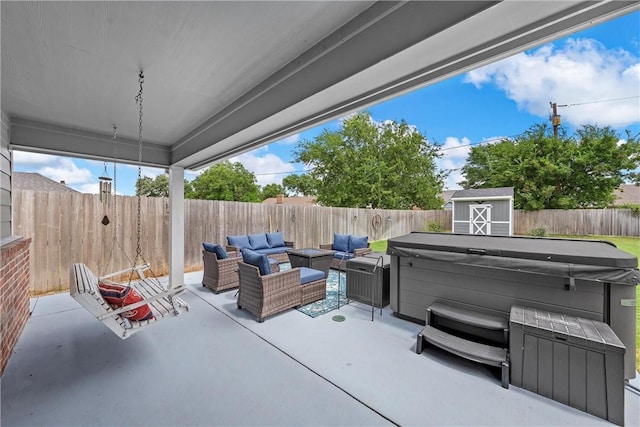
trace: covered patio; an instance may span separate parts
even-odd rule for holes
[[[502,389],[494,371],[445,354],[433,359],[431,349],[418,356],[414,351],[416,334],[421,326],[395,318],[388,311],[371,323],[368,312],[355,306],[340,308],[348,320],[337,324],[327,315],[312,319],[292,309],[260,324],[236,308],[232,291],[216,296],[201,286],[201,273],[184,273],[184,171],[198,169],[426,85],[434,83],[640,8],[638,1],[573,1],[553,2],[526,1],[322,2],[2,2],[1,192],[2,269],[0,285],[2,304],[2,424],[7,425],[383,425],[592,425],[605,421],[518,388]],[[28,263],[30,239],[12,233],[12,150],[27,151],[166,168],[170,176],[168,286],[188,285],[187,299],[192,311],[121,342],[65,293],[28,300],[28,276],[14,274],[13,266]],[[626,389],[626,424],[640,424],[638,395]],[[134,100],[144,71],[144,123]]]
[[[236,308],[235,290],[217,295],[201,285],[202,272],[185,274],[189,290],[184,298],[192,307],[191,312],[148,329],[122,342],[65,293],[32,300],[33,313],[2,378],[2,424],[8,426],[55,425],[336,425],[364,426],[381,425],[575,425],[608,425],[607,421],[517,387],[501,388],[498,369],[470,362],[430,347],[419,355],[415,353],[416,335],[423,326],[393,317],[388,307],[372,321],[369,306],[355,303],[314,318],[292,309],[258,324],[250,314]],[[625,392],[625,425],[640,424],[640,395],[627,388]],[[336,313],[347,317],[342,323],[331,320]]]

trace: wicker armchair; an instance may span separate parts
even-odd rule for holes
[[[337,270],[344,271],[346,268],[347,261],[352,258],[347,258],[341,259],[343,258],[333,257],[331,264],[331,268]],[[355,249],[353,253],[353,257],[357,257],[362,256],[372,251],[368,244],[368,248],[363,248]],[[320,249],[332,250],[334,244],[330,243],[328,244],[324,244],[318,245]]]
[[[265,317],[301,305],[300,269],[292,269],[261,276],[258,268],[240,261],[238,264],[240,280],[239,293],[237,303],[238,308],[244,308],[257,317],[258,322],[263,322]]]
[[[202,253],[204,265],[203,285],[217,293],[239,287],[238,262],[242,261],[242,256],[236,256],[237,252],[233,251],[228,252],[229,258],[223,259],[217,259],[216,254],[212,252],[204,251],[203,249]]]

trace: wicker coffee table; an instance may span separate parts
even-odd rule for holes
[[[328,274],[335,251],[331,250],[318,249],[314,248],[305,248],[303,249],[295,249],[287,251],[292,268],[299,267],[307,267],[322,271],[325,273],[325,278],[328,277]]]

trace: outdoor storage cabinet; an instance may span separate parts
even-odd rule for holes
[[[526,389],[597,416],[619,425],[624,425],[624,361],[625,347],[608,325],[602,322],[518,306],[511,308],[510,323],[511,384]]]
[[[347,263],[346,276],[346,292],[347,298],[370,304],[372,303],[372,291],[373,293],[373,302],[374,306],[379,308],[389,305],[389,285],[390,257],[386,255],[373,256],[368,254],[364,256],[350,259]],[[383,260],[378,259],[381,256]]]
[[[569,239],[496,236],[483,236],[418,232],[389,239],[387,253],[391,255],[390,301],[394,314],[424,324],[426,308],[438,301],[459,307],[508,318],[513,305],[529,307],[607,323],[628,349],[636,347],[636,286],[640,278],[637,258],[607,242]],[[635,352],[627,351],[625,358],[625,379],[635,378]]]

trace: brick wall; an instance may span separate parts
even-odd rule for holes
[[[14,347],[22,332],[30,313],[29,290],[29,280],[30,248],[31,238],[25,239],[21,238],[1,247],[0,278],[0,338],[1,342],[0,375],[3,373],[11,355]]]

